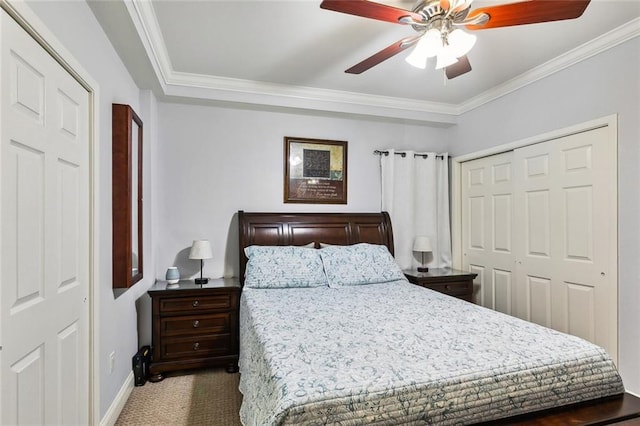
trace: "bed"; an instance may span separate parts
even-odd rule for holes
[[[622,382],[610,357],[600,348],[582,340],[407,283],[393,260],[393,233],[387,213],[252,213],[238,212],[241,280],[244,285],[240,308],[240,390],[244,395],[240,414],[243,425],[300,424],[471,424],[483,422],[512,423],[601,424],[640,416],[640,400],[625,393]]]

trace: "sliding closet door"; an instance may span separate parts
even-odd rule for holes
[[[512,302],[511,297],[513,282],[514,255],[512,246],[513,184],[512,151],[502,154],[491,156],[468,162],[462,163],[462,179],[463,219],[462,225],[463,245],[463,269],[477,274],[473,296],[474,303],[512,315]]]
[[[514,222],[518,224],[518,232],[513,244],[517,255],[516,314],[528,320],[581,337],[604,347],[615,359],[617,352],[617,282],[611,242],[616,234],[615,208],[615,191],[611,190],[610,178],[615,180],[615,161],[607,147],[607,128],[605,127],[518,149],[514,153],[515,185],[517,189],[515,197]]]
[[[607,125],[599,128],[519,148],[512,151],[462,163],[461,171],[462,263],[464,269],[477,273],[474,303],[581,337],[604,347],[613,358],[617,359],[617,162],[615,139]]]

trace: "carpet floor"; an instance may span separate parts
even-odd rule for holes
[[[242,400],[242,395],[238,390],[239,374],[229,374],[223,369],[208,369],[182,375],[169,375],[163,381],[156,383],[147,382],[144,386],[134,388],[116,423],[117,426],[132,425],[206,425],[237,426],[241,425],[238,414]]]

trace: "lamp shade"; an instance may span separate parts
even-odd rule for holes
[[[211,246],[208,240],[194,240],[190,251],[189,258],[192,259],[209,259],[213,257],[212,252]]]
[[[422,69],[426,68],[426,64],[427,58],[436,56],[443,48],[440,30],[433,28],[429,30],[420,38],[411,54],[406,58],[406,62],[418,68]]]
[[[472,49],[475,44],[477,38],[475,35],[471,34],[465,32],[460,29],[456,29],[448,35],[449,46],[451,49],[452,55],[458,58],[468,53]]]
[[[432,252],[432,246],[429,237],[425,236],[416,236],[414,240],[413,251],[416,252]]]
[[[437,56],[436,66],[435,69],[441,69],[453,64],[457,62],[458,60],[450,47],[451,46],[447,46],[441,50]]]

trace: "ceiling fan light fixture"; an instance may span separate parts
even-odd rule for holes
[[[441,69],[450,66],[458,61],[457,57],[454,55],[450,46],[446,46],[437,56],[437,61],[435,69]]]
[[[441,32],[437,28],[433,28],[428,30],[422,38],[421,41],[424,40],[425,50],[425,54],[427,58],[434,57],[438,55],[438,54],[443,48]]]
[[[405,59],[406,62],[415,67],[421,69],[426,69],[427,58],[423,52],[419,48],[419,43],[415,46],[413,50]]]
[[[434,57],[443,49],[441,33],[437,28],[431,28],[419,40],[410,55],[406,57],[405,61],[413,66],[424,70],[426,67],[427,58]]]
[[[448,35],[448,49],[450,49],[452,54],[457,58],[465,55],[472,49],[476,42],[477,36],[467,33],[460,29],[456,29]]]

